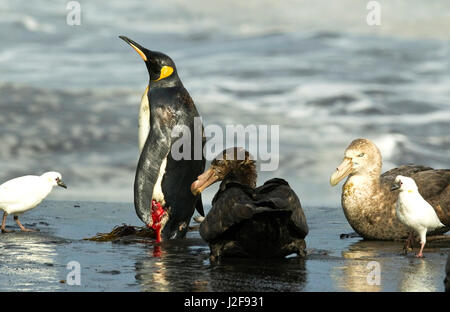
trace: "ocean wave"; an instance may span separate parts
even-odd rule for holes
[[[450,109],[435,109],[428,112],[418,111],[408,114],[398,115],[394,112],[379,115],[369,112],[361,115],[355,114],[377,106],[374,102],[360,102],[365,93],[358,88],[339,85],[328,87],[324,84],[291,90],[284,93],[260,96],[276,96],[301,98],[303,107],[269,105],[263,109],[258,103],[259,96],[256,88],[246,100],[238,99],[246,88],[234,88],[230,83],[224,88],[214,88],[200,96],[192,93],[205,125],[217,124],[225,129],[225,125],[280,125],[279,143],[280,147],[279,166],[274,172],[261,172],[261,179],[277,176],[284,177],[301,189],[313,181],[318,189],[327,187],[329,174],[341,159],[346,146],[355,138],[366,137],[375,141],[384,156],[386,169],[400,164],[415,163],[439,167],[448,167]],[[3,113],[0,117],[0,142],[2,143],[0,169],[2,180],[20,175],[47,170],[61,170],[73,185],[71,198],[103,200],[106,193],[112,192],[111,200],[132,201],[132,184],[138,157],[137,142],[137,116],[141,90],[122,89],[113,91],[95,90],[77,91],[51,90],[15,84],[0,84],[0,108]],[[338,117],[330,112],[343,105],[353,107]],[[322,200],[335,201],[333,191]],[[309,103],[327,99],[322,105]],[[314,195],[306,201],[316,201]],[[388,92],[385,96],[395,96]],[[321,93],[322,88],[329,91]],[[93,191],[85,192],[90,187]]]
[[[127,35],[149,48],[165,52],[175,60],[180,77],[193,98],[205,125],[280,125],[280,166],[276,171],[261,173],[260,180],[276,176],[284,177],[299,190],[305,190],[306,202],[338,204],[337,191],[328,187],[329,175],[341,159],[345,148],[355,138],[366,137],[375,141],[383,152],[386,169],[408,162],[447,168],[450,149],[450,75],[448,71],[450,63],[446,15],[449,7],[448,1],[436,1],[431,4],[416,0],[384,3],[382,27],[368,27],[361,18],[367,11],[360,1],[348,0],[338,2],[300,0],[277,3],[267,0],[246,2],[231,0],[208,3],[201,1],[152,1],[143,6],[140,0],[82,2],[82,25],[71,27],[65,24],[66,7],[57,1],[37,0],[32,3],[28,1],[0,2],[0,23],[4,35],[0,55],[1,78],[0,85],[0,160],[0,180],[49,169],[61,170],[70,180],[72,198],[103,200],[110,200],[132,201],[132,183],[138,158],[137,141],[137,116],[140,99],[148,81],[148,72],[137,54],[116,36]],[[411,20],[424,27],[416,27]]]

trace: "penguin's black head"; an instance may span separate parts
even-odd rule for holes
[[[150,81],[155,82],[160,81],[164,81],[177,80],[177,76],[176,69],[175,65],[172,59],[168,56],[160,52],[154,51],[149,50],[143,47],[134,41],[124,36],[118,36],[130,45],[141,57],[144,61],[147,67],[150,77]]]

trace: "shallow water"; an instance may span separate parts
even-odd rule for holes
[[[186,239],[164,242],[159,250],[152,239],[145,243],[104,243],[81,240],[101,232],[108,232],[115,226],[124,223],[136,225],[141,224],[135,216],[132,204],[85,202],[46,201],[41,206],[21,217],[23,225],[42,230],[37,233],[26,233],[18,232],[0,235],[0,291],[443,291],[444,267],[450,247],[450,242],[439,246],[427,245],[424,259],[417,259],[411,254],[407,256],[401,255],[402,242],[376,242],[364,241],[359,238],[340,239],[339,234],[352,232],[340,208],[305,208],[311,233],[306,238],[308,253],[306,260],[291,256],[282,260],[231,259],[212,264],[209,260],[209,249],[196,230],[189,232]],[[71,270],[65,268],[70,261],[79,261],[81,268],[81,285],[69,285],[67,275]],[[380,285],[368,285],[366,276],[374,269],[366,267],[372,260],[380,263]],[[8,219],[8,228],[18,230],[12,220]]]

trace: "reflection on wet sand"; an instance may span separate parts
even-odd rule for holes
[[[342,252],[342,256],[344,259],[343,265],[334,267],[332,274],[338,289],[348,291],[368,291],[372,292],[383,291],[439,291],[442,285],[437,285],[436,282],[442,274],[442,267],[438,261],[426,261],[440,257],[440,250],[429,248],[427,258],[423,259],[416,259],[412,253],[406,256],[402,254],[401,249],[402,243],[398,242],[368,241],[361,240],[349,246],[348,249]],[[377,272],[379,268],[379,284],[372,278]],[[372,261],[375,261],[375,267]]]
[[[371,261],[378,261],[380,264],[380,268],[382,271],[383,264],[379,257],[380,251],[377,247],[379,242],[363,241],[359,241],[349,246],[348,250],[342,252],[342,257],[349,261],[345,261],[342,266],[336,266],[332,271],[333,277],[337,284],[338,289],[349,291],[360,291],[377,292],[382,290],[381,284],[383,279],[380,279],[380,284],[376,279],[372,279],[377,273],[378,268],[371,265]]]
[[[69,241],[54,237],[48,236],[42,233],[34,233],[14,232],[16,233],[0,234],[0,285],[2,285],[2,291],[37,291],[42,290],[47,291],[58,290],[60,287],[59,280],[61,279],[60,268],[55,266],[57,254],[55,245],[69,243]],[[13,285],[8,281],[12,278],[14,281]],[[12,288],[7,288],[9,284]]]
[[[277,260],[243,259],[228,259],[213,263],[209,261],[209,249],[202,240],[183,240],[169,241],[161,244],[161,253],[159,257],[154,257],[154,246],[149,246],[147,257],[137,260],[135,264],[136,273],[135,278],[141,286],[141,291],[302,291],[306,280],[305,260],[299,257]]]
[[[149,249],[146,256],[141,257],[135,262],[136,275],[136,279],[141,286],[141,291],[162,291],[166,292],[175,291],[208,291],[208,280],[205,269],[209,253],[209,250],[205,243],[198,239],[182,239],[164,242],[160,246],[148,245]],[[160,251],[155,254],[155,247],[160,247]]]
[[[446,292],[450,292],[450,252],[449,252],[447,257],[447,261],[445,269],[445,275],[446,275],[444,280],[445,290]]]
[[[405,264],[406,268],[402,272],[403,277],[399,285],[400,291],[417,292],[434,292],[438,291],[441,285],[436,285],[435,281],[440,279],[439,278],[442,274],[442,267],[429,262],[425,259],[408,259],[409,261]]]
[[[303,291],[307,279],[307,275],[305,267],[305,259],[301,257],[294,257],[283,259],[226,259],[212,265],[209,270],[211,283],[211,291]]]

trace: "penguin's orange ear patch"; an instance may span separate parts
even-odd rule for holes
[[[173,73],[174,69],[172,67],[168,66],[164,66],[161,68],[160,77],[154,81],[158,81],[165,78],[170,76]]]

